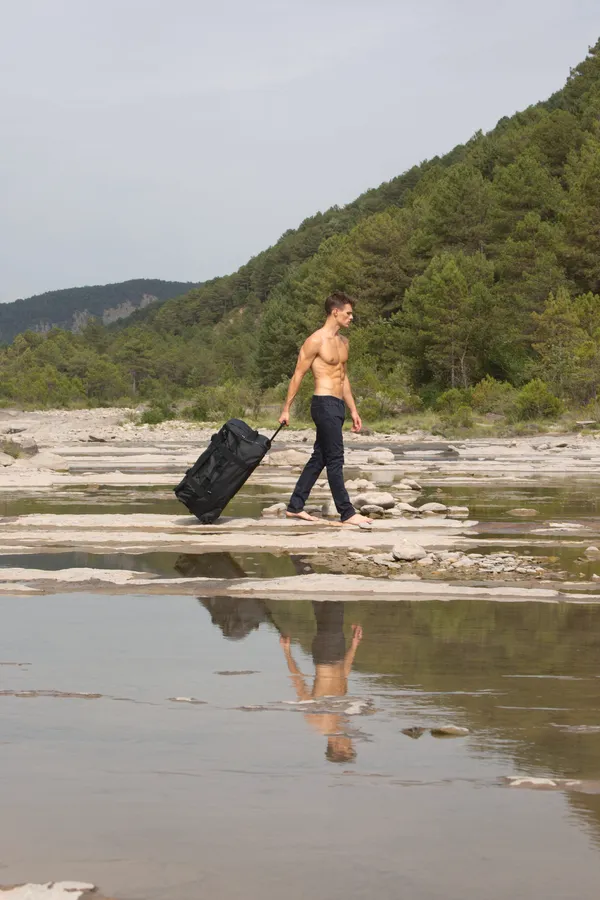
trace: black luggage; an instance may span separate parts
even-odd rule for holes
[[[176,497],[204,524],[210,524],[219,517],[228,503],[240,489],[269,450],[273,441],[283,426],[278,428],[271,438],[264,437],[240,419],[229,419],[217,434],[213,435],[209,445],[174,490]]]

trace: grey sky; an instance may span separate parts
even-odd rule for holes
[[[314,212],[349,200],[425,158],[444,152],[500,118],[552,94],[600,35],[600,2],[593,0],[359,0],[0,0],[0,302],[52,289],[140,277],[199,280],[230,272]]]

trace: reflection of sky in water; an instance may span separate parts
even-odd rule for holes
[[[88,878],[116,896],[173,897],[201,896],[208,886],[215,895],[265,898],[319,896],[398,897],[398,884],[410,886],[409,897],[423,900],[460,897],[475,900],[525,895],[531,900],[596,897],[600,871],[600,797],[510,789],[499,785],[502,776],[523,775],[600,779],[599,734],[574,734],[556,726],[600,724],[600,607],[472,602],[350,602],[325,625],[325,646],[315,649],[316,623],[311,602],[263,602],[256,598],[197,600],[188,597],[68,595],[0,597],[2,629],[0,661],[29,662],[27,667],[0,666],[1,690],[45,689],[100,693],[100,700],[0,697],[3,727],[0,748],[0,789],[7,814],[0,818],[4,882],[65,877]],[[321,712],[338,715],[346,697],[366,704],[341,724],[357,750],[354,762],[334,763],[325,758],[327,739],[294,704],[297,694],[285,654],[285,638],[310,691],[319,665],[333,663],[350,648],[354,623],[363,626],[345,695]],[[448,722],[469,727],[471,735],[460,740],[410,739],[400,731],[411,725],[431,726]],[[168,701],[174,697],[203,699],[205,705]]]

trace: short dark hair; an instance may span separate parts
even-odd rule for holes
[[[347,304],[354,308],[355,299],[340,291],[335,291],[325,299],[325,310],[327,315],[330,315],[333,309],[337,309],[342,310]]]

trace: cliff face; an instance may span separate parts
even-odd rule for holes
[[[171,282],[154,279],[139,279],[120,283],[59,290],[5,304],[0,304],[0,342],[5,343],[12,341],[17,334],[29,330],[45,333],[55,326],[75,332],[81,331],[90,317],[97,317],[108,325],[154,303],[159,303],[188,292],[195,284],[187,282]]]

